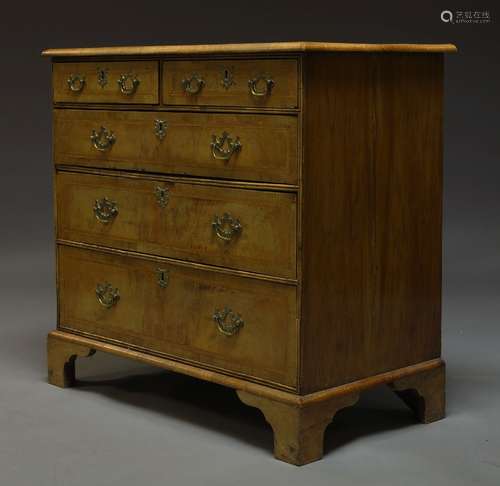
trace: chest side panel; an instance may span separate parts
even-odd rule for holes
[[[442,150],[441,146],[442,56],[438,54],[339,54],[307,56],[305,64],[304,163],[303,172],[302,236],[303,246],[301,392],[309,392],[341,384],[434,358],[440,356]]]

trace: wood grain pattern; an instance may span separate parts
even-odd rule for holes
[[[167,61],[163,62],[162,103],[169,105],[187,105],[204,106],[208,105],[257,107],[268,108],[296,108],[298,104],[298,69],[297,60],[291,59],[229,60],[199,60]],[[268,96],[255,96],[250,93],[248,82],[260,76],[270,77],[275,82]],[[197,94],[186,93],[182,84],[184,79],[189,79],[195,74],[204,81],[204,85]],[[226,88],[222,82],[228,72],[232,83]]]
[[[210,112],[235,114],[236,113],[252,114],[291,115],[296,115],[301,112],[301,108],[280,108],[255,106],[251,107],[247,106],[220,106],[186,105],[169,105],[133,104],[135,105],[114,103],[84,104],[75,102],[54,103],[54,107],[60,109],[87,109],[91,110],[98,109],[110,111],[130,111],[131,107],[135,111],[142,111],[155,112],[160,119],[163,113],[170,112],[205,113]]]
[[[375,190],[374,200],[375,236],[376,243],[374,257],[378,267],[374,283],[374,317],[377,327],[371,330],[378,344],[372,351],[371,363],[384,363],[385,368],[403,366],[441,356],[442,216],[442,115],[443,93],[443,55],[416,56],[404,55],[378,58],[374,71],[376,91],[373,105],[376,122],[376,136],[373,147]]]
[[[260,409],[273,430],[274,440],[274,454],[276,458],[296,465],[303,465],[320,459],[323,455],[323,446],[325,430],[340,409],[354,405],[359,400],[359,391],[376,384],[377,379],[387,379],[389,372],[378,377],[353,383],[349,386],[337,387],[326,392],[307,395],[304,401],[296,403],[287,403],[243,390],[237,392],[240,399],[246,404]],[[444,363],[435,361],[426,367],[414,367],[413,371],[388,384],[408,405],[422,423],[428,423],[442,419],[445,414],[445,382]]]
[[[140,61],[118,62],[102,61],[98,62],[82,62],[54,63],[52,81],[54,102],[91,103],[157,104],[159,100],[159,67],[157,61]],[[125,94],[121,92],[118,83],[120,76],[129,74],[135,76],[139,80],[139,84],[133,94]],[[73,91],[69,88],[67,80],[72,74],[85,77],[85,82],[82,90],[77,92]],[[106,71],[107,83],[102,87],[98,82],[98,69]]]
[[[352,405],[363,390],[388,384],[425,423],[441,419],[445,412],[445,368],[440,356],[443,53],[457,50],[451,44],[352,44],[293,42],[287,43],[64,49],[43,51],[54,58],[54,151],[57,215],[58,330],[48,335],[49,381],[62,387],[74,383],[75,358],[100,350],[234,388],[243,402],[261,410],[274,431],[275,457],[300,466],[322,457],[324,430],[339,409]],[[153,66],[155,98],[122,103],[114,94],[95,90],[97,66],[106,65],[113,77],[133,66]],[[212,225],[214,215],[227,213],[241,221],[243,232],[228,243],[217,240]],[[215,159],[210,143],[225,132],[242,143],[242,149],[225,161]],[[276,82],[271,94],[257,101],[248,94],[248,79],[259,74],[270,74]],[[243,319],[243,327],[229,337],[221,332],[213,315],[227,307]],[[93,212],[95,200],[106,197],[118,203],[118,215],[107,225],[97,221]],[[94,148],[89,135],[102,126],[114,133],[115,143],[104,152]],[[67,78],[74,70],[85,71],[88,90],[68,97]],[[196,73],[206,81],[198,96],[182,92],[181,81]],[[106,283],[118,291],[110,308],[99,303],[95,286]],[[169,198],[161,208],[155,192],[159,186]],[[221,83],[227,69],[235,83],[225,89]],[[159,120],[165,129],[164,138],[154,132]]]
[[[94,167],[137,170],[176,174],[296,184],[297,180],[298,157],[297,152],[297,120],[295,116],[233,115],[229,114],[175,113],[128,112],[89,110],[67,110],[55,109],[54,114],[54,160],[56,164],[70,164]],[[242,148],[227,161],[214,159],[211,151],[212,135],[221,136],[225,130],[234,138],[239,137]],[[90,140],[92,130],[98,130],[102,126],[114,133],[116,141],[109,151],[101,152],[94,148]],[[167,123],[166,136],[162,141],[154,133],[155,121],[158,117]]]
[[[77,357],[87,357],[92,355],[95,351],[93,348],[77,343],[59,339],[55,339],[50,333],[47,338],[47,353],[48,379],[49,383],[62,388],[73,386],[75,382],[75,361]]]
[[[305,150],[302,219],[303,228],[302,363],[301,384],[305,393],[356,380],[375,374],[435,358],[440,355],[441,219],[441,133],[442,57],[438,55],[332,54],[328,56],[310,55],[305,62],[306,78]]]
[[[67,171],[77,173],[111,176],[115,175],[132,179],[137,179],[166,182],[170,183],[187,182],[186,177],[182,176],[170,175],[153,173],[126,171],[121,171],[113,169],[109,169],[85,167],[70,165],[58,164],[55,172],[59,171]],[[191,176],[188,183],[199,185],[217,187],[223,189],[228,188],[251,189],[264,191],[296,193],[299,188],[297,185],[276,183],[254,182],[234,180],[230,180]]]
[[[158,264],[154,261],[120,256],[63,246],[58,247],[59,270],[59,326],[64,329],[81,331],[196,362],[202,366],[207,365],[295,388],[297,373],[296,290],[293,286],[269,283],[248,278],[234,277],[196,269],[165,264],[161,266],[168,283],[163,289],[158,283]],[[219,332],[213,318],[214,313],[228,306],[244,320],[244,327],[234,336],[225,336]],[[96,284],[106,282],[119,290],[120,299],[112,308],[104,308],[96,298]]]
[[[132,345],[127,347],[61,330],[56,330],[49,333],[49,339],[58,340],[129,359],[214,383],[240,390],[278,402],[301,407],[312,405],[338,397],[355,394],[377,386],[386,384],[390,386],[396,381],[401,379],[428,373],[436,368],[440,368],[445,365],[440,359],[432,360],[378,375],[344,385],[304,395],[272,387],[213,370],[204,368],[152,352],[145,352]]]
[[[56,182],[58,230],[57,238],[136,251],[237,269],[290,278],[296,278],[296,195],[292,193],[278,193],[197,185],[186,181],[170,182],[140,178],[131,179],[127,177],[95,175],[59,171]],[[242,229],[229,241],[224,241],[217,236],[212,224],[216,214],[220,217],[226,213],[239,221]],[[118,215],[110,223],[102,223],[95,216],[93,209],[96,201],[105,197],[117,204]],[[165,207],[160,206],[157,196],[157,187],[167,191]]]
[[[274,454],[277,459],[299,466],[321,459],[323,454],[324,431],[339,410],[353,405],[358,401],[359,397],[357,393],[335,397],[308,405],[300,407],[279,402],[243,391],[237,391],[238,395],[243,403],[261,410],[266,420],[272,426],[274,438]]]
[[[164,263],[168,263],[193,269],[198,269],[215,273],[219,273],[224,275],[244,277],[274,283],[296,286],[298,280],[256,273],[240,270],[231,269],[226,267],[222,267],[187,261],[154,255],[136,252],[86,243],[61,239],[57,239],[56,243],[71,247],[97,251],[104,253],[148,260],[157,262],[160,267]]]
[[[77,356],[86,356],[97,350],[107,352],[164,368],[234,388],[243,403],[260,409],[273,430],[274,440],[274,455],[279,459],[297,465],[302,465],[320,459],[323,453],[323,438],[325,430],[338,410],[353,405],[357,400],[361,391],[381,383],[387,383],[395,390],[404,390],[402,398],[418,400],[409,402],[411,406],[418,403],[416,410],[420,419],[424,421],[433,421],[442,417],[444,401],[444,371],[443,364],[438,362],[427,363],[373,377],[367,380],[305,396],[296,395],[182,363],[55,330],[48,335],[49,365],[49,378],[54,385],[67,386],[74,384],[74,363]],[[54,370],[63,370],[64,362],[71,365],[71,381],[54,381]]]
[[[441,419],[445,417],[445,404],[446,400],[445,395],[445,366],[442,362],[439,367],[433,368],[424,372],[400,378],[389,384],[389,385],[395,392],[414,412],[419,421],[423,423],[430,423]]]
[[[151,55],[175,55],[208,54],[229,54],[238,53],[245,54],[299,52],[418,52],[456,52],[457,48],[452,44],[381,44],[314,42],[297,41],[299,42],[245,43],[237,44],[210,44],[176,45],[131,46],[109,47],[74,48],[47,49],[42,51],[42,55],[54,57],[91,56]]]
[[[369,65],[364,55],[339,55],[310,57],[305,60],[305,85],[304,154],[302,200],[302,256],[301,383],[302,392],[307,393],[363,378],[364,360],[369,358],[369,350],[364,346],[367,331],[370,327],[373,302],[370,285],[373,266],[371,255],[373,226],[374,222],[371,214],[373,187],[370,181],[371,137],[372,121],[369,115],[371,82]]]

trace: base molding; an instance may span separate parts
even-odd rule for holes
[[[418,419],[424,423],[429,423],[443,418],[445,413],[445,364],[440,358],[384,373],[343,385],[305,395],[301,395],[276,389],[263,385],[162,357],[156,356],[58,330],[48,334],[47,342],[49,383],[62,387],[72,386],[75,382],[75,361],[77,357],[88,357],[96,351],[102,351],[229,387],[235,389],[241,401],[250,406],[260,409],[274,431],[274,453],[276,458],[297,465],[307,464],[321,458],[323,454],[323,438],[325,429],[339,410],[354,405],[357,401],[361,392],[376,386],[387,385],[414,411]]]

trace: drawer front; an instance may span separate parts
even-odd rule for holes
[[[296,194],[240,189],[138,178],[84,174],[59,171],[56,182],[58,235],[60,239],[83,242],[130,250],[283,277],[296,278]]]
[[[59,326],[111,339],[188,360],[292,387],[296,385],[297,363],[296,288],[243,277],[235,277],[209,271],[162,263],[151,260],[121,256],[63,246],[58,246]]]
[[[169,105],[208,105],[277,108],[296,108],[298,104],[298,66],[296,60],[284,60],[269,59],[265,60],[237,60],[205,61],[201,60],[173,61],[167,61],[163,63],[163,103]]]
[[[105,62],[53,63],[53,96],[54,102],[92,103],[124,103],[147,104],[159,104],[159,85],[158,81],[159,73],[158,61],[139,61],[137,62]]]
[[[298,160],[297,137],[297,120],[296,116],[232,114],[130,112],[91,110],[67,110],[55,109],[54,114],[54,158],[56,163],[111,168],[145,170],[156,172],[257,181],[263,181],[296,184]]]

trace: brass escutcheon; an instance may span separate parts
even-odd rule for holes
[[[101,88],[104,88],[108,81],[107,76],[107,69],[102,68],[98,67],[97,70],[97,82]]]
[[[166,135],[167,123],[165,120],[160,119],[156,119],[155,121],[154,119],[154,132],[157,137],[161,140],[163,140]]]
[[[233,85],[235,84],[234,78],[233,75],[232,70],[231,70],[227,68],[223,70],[223,76],[221,81],[221,85],[227,90]]]
[[[156,186],[155,191],[155,195],[159,206],[162,208],[166,207],[168,203],[169,199],[169,191],[168,187]]]
[[[162,288],[166,288],[168,286],[169,278],[169,272],[165,269],[161,268],[157,268],[156,272],[157,274],[157,281],[158,285]]]

